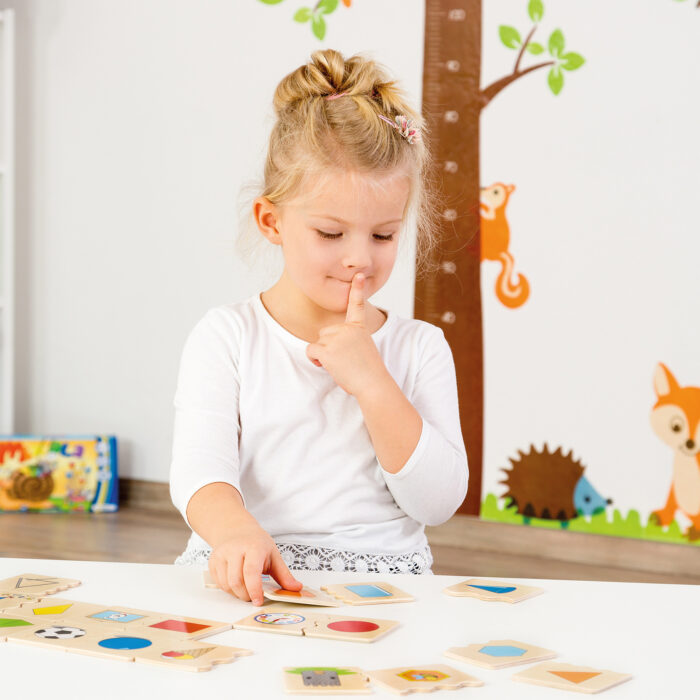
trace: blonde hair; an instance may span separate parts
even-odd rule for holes
[[[247,187],[254,194],[241,205],[241,225],[237,248],[245,261],[249,259],[263,237],[258,232],[252,217],[252,198],[263,195],[274,204],[283,204],[292,200],[312,177],[315,181],[333,169],[349,169],[370,175],[388,174],[396,169],[404,169],[410,180],[409,196],[404,214],[403,228],[414,222],[416,229],[416,274],[418,278],[435,271],[437,265],[431,262],[439,240],[438,207],[441,203],[433,170],[425,121],[407,102],[402,92],[380,64],[359,54],[346,59],[337,50],[325,49],[312,53],[311,60],[283,78],[275,90],[273,101],[276,119],[270,135],[262,183]],[[399,114],[406,115],[420,130],[420,140],[410,143],[395,129],[380,119],[379,114],[392,120]],[[337,99],[324,99],[341,92],[345,94]]]

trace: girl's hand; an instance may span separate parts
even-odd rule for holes
[[[303,584],[295,579],[284,562],[272,538],[259,526],[251,524],[236,532],[236,536],[224,541],[214,548],[209,560],[209,572],[219,588],[234,595],[243,601],[252,601],[256,605],[263,605],[263,595],[261,574],[270,574],[284,590],[300,591]]]
[[[352,278],[345,323],[328,326],[320,330],[318,342],[307,345],[306,352],[307,356],[315,365],[324,367],[331,375],[339,386],[349,394],[356,395],[373,383],[385,377],[387,371],[380,354],[367,328],[366,308],[364,298],[364,274],[358,273]]]

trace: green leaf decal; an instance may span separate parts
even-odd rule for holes
[[[258,0],[261,2],[265,4],[272,5],[278,4],[282,2],[284,0]]]
[[[558,95],[562,88],[564,82],[564,78],[558,66],[553,66],[548,75],[548,84],[554,95]]]
[[[561,57],[562,59],[561,68],[571,71],[575,70],[579,68],[584,64],[585,60],[582,56],[574,52],[570,52],[565,54]]]
[[[326,30],[326,24],[324,19],[322,15],[317,14],[312,17],[312,32],[319,40],[323,40],[325,36]]]
[[[555,58],[559,58],[560,54],[564,49],[564,36],[559,29],[555,29],[549,38],[549,51]]]
[[[527,51],[534,55],[538,55],[544,52],[544,48],[541,44],[534,42],[530,42],[527,46]]]
[[[310,20],[313,14],[311,9],[306,7],[298,9],[294,16],[294,20],[301,23],[304,23]]]
[[[518,48],[521,43],[521,37],[519,33],[515,28],[501,24],[499,27],[499,36],[504,45],[509,48],[514,49]]]
[[[541,21],[544,12],[544,8],[543,4],[541,0],[530,0],[528,7],[528,13],[532,21],[536,23]]]
[[[337,9],[338,3],[339,0],[320,0],[316,9],[323,14],[329,14],[333,12]]]
[[[555,57],[559,57],[559,56],[564,49],[564,40],[563,33],[557,29],[552,32],[549,39],[548,46],[550,54]]]

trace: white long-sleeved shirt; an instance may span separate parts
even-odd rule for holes
[[[186,519],[186,507],[197,490],[210,483],[225,481],[240,491],[248,511],[276,541],[373,554],[401,554],[428,546],[423,526],[440,524],[451,517],[466,496],[468,476],[467,458],[460,426],[456,379],[452,353],[441,329],[421,320],[403,318],[387,310],[387,319],[372,337],[390,374],[422,418],[422,431],[416,448],[396,475],[384,470],[378,460],[357,399],[338,386],[328,371],[313,364],[306,355],[307,342],[289,332],[270,315],[257,294],[247,300],[211,309],[192,330],[183,349],[175,399],[175,419],[170,484],[172,501]],[[207,546],[194,532],[189,547]]]

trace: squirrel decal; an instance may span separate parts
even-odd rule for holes
[[[651,412],[651,426],[663,442],[672,447],[674,455],[672,481],[666,504],[663,508],[652,513],[650,519],[662,526],[669,525],[674,519],[676,511],[680,510],[692,523],[686,533],[690,541],[700,539],[700,387],[681,387],[673,375],[664,364],[658,363],[654,376],[654,388],[658,399]]]
[[[498,182],[480,189],[481,252],[481,260],[489,260],[501,262],[502,268],[496,282],[495,289],[497,298],[508,308],[516,308],[525,303],[529,296],[529,282],[525,276],[518,274],[517,284],[512,284],[511,277],[514,267],[514,260],[508,249],[510,240],[510,230],[505,211],[510,195],[515,190],[515,186]]]

